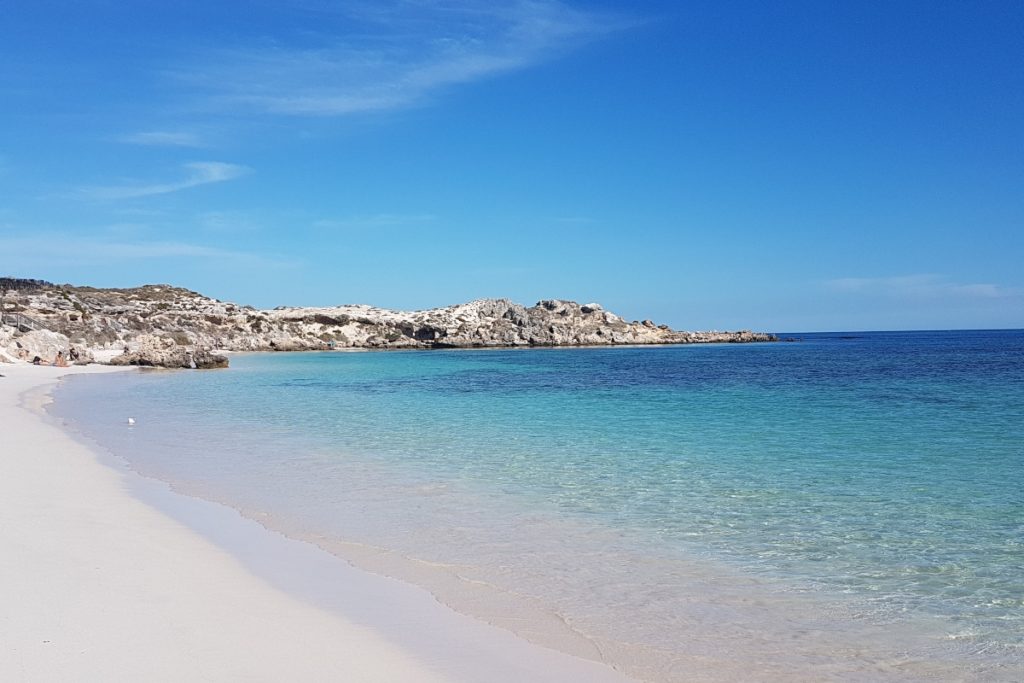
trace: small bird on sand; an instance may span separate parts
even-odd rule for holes
[[[128,417],[127,422],[128,425],[131,426],[135,424],[135,419],[132,417]]]

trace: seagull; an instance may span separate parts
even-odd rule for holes
[[[128,417],[127,422],[127,423],[129,426],[133,426],[135,423],[135,419],[132,417]]]

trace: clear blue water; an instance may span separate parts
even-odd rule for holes
[[[671,347],[240,355],[228,371],[135,373],[73,379],[57,390],[56,412],[145,474],[170,481],[186,492],[228,503],[276,527],[343,553],[354,545],[390,550],[386,571],[423,584],[456,607],[500,623],[523,605],[522,624],[551,613],[610,660],[654,680],[686,679],[685,657],[758,663],[765,678],[797,670],[818,672],[820,678],[913,679],[926,676],[1013,680],[1024,674],[1024,331],[805,334],[795,343]],[[539,627],[527,636],[559,646],[557,628]],[[466,597],[467,584],[488,586],[492,594]]]

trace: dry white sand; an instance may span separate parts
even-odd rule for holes
[[[0,364],[0,505],[0,681],[568,681],[607,682],[628,680],[608,667],[537,646],[444,607],[422,589],[356,569],[313,546],[282,537],[224,507],[174,494],[165,485],[140,477],[76,441],[35,407],[61,374],[110,371],[100,367],[64,369]]]

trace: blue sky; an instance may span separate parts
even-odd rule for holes
[[[366,303],[397,308],[423,308],[500,295],[529,304],[544,297],[597,301],[631,319],[651,318],[684,329],[838,330],[1024,327],[1024,4],[1017,2],[588,2],[452,0],[251,0],[247,2],[39,1],[5,4],[0,43],[0,272],[103,287],[168,282],[254,306]]]

